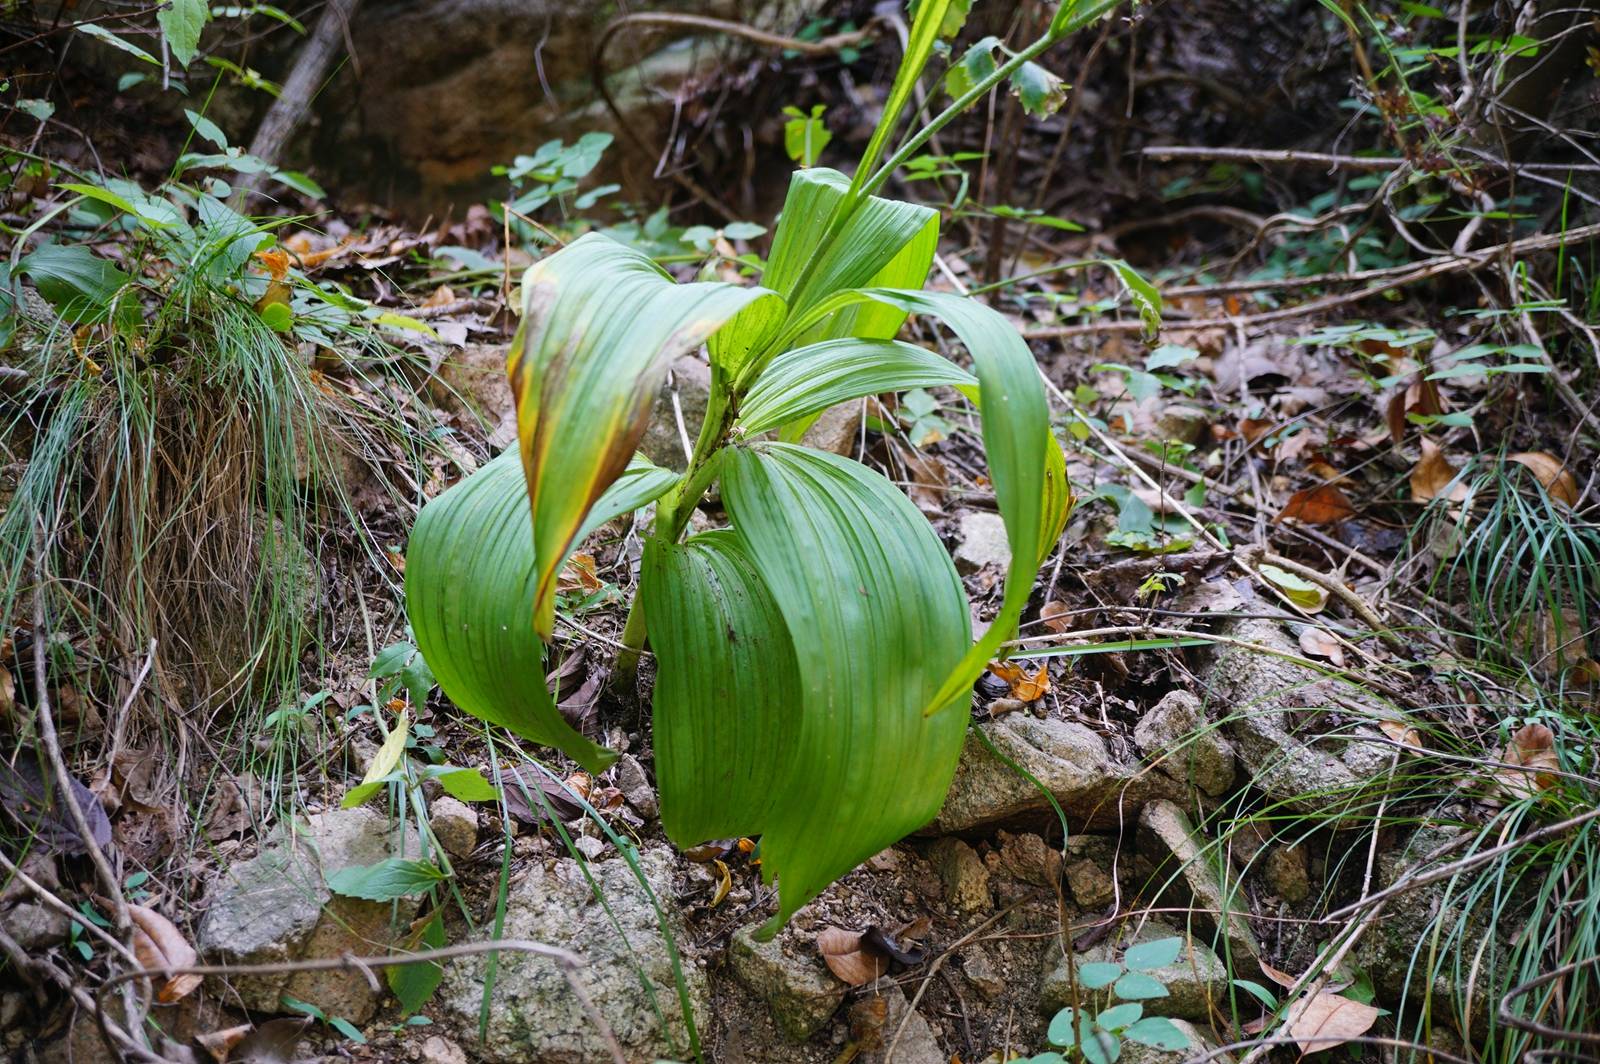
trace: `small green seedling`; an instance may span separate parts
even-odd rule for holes
[[[1163,1050],[1176,1051],[1190,1048],[1190,1038],[1168,1018],[1144,1015],[1144,1002],[1169,996],[1168,989],[1152,972],[1176,961],[1182,949],[1183,940],[1175,936],[1130,946],[1122,962],[1095,962],[1082,965],[1077,971],[1078,985],[1088,991],[1107,990],[1121,1002],[1096,1009],[1062,1008],[1051,1021],[1047,1033],[1047,1041],[1065,1051],[1076,1050],[1088,1064],[1114,1064],[1120,1057],[1124,1040]],[[1026,1064],[1067,1064],[1064,1053],[1048,1051],[1032,1057]]]

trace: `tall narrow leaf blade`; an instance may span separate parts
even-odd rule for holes
[[[782,353],[771,362],[742,401],[737,427],[748,435],[764,432],[848,400],[906,388],[945,385],[966,389],[976,398],[977,379],[944,358],[918,346],[890,340],[841,339],[825,341]]]
[[[858,186],[876,166],[916,88],[916,84],[932,54],[935,45],[941,36],[955,36],[964,20],[964,12],[971,4],[952,0],[918,0],[899,67],[878,123],[862,156],[857,178]]]
[[[520,447],[532,513],[537,581],[532,605],[536,632],[551,638],[556,576],[593,505],[624,471],[646,428],[652,405],[670,360],[699,346],[740,309],[772,296],[763,289],[716,283],[678,285],[644,254],[598,234],[588,234],[530,267],[523,279],[524,318],[507,363],[517,404]]]
[[[694,536],[682,545],[648,544],[644,558],[640,594],[658,670],[653,697],[654,744],[663,828],[677,845],[688,846],[713,838],[760,834],[788,769],[799,731],[800,687],[793,648],[777,606],[756,572],[745,545],[729,530]]]
[[[509,451],[430,501],[420,512],[408,544],[405,583],[408,616],[418,646],[444,693],[463,710],[534,742],[559,748],[592,772],[602,771],[616,756],[588,739],[563,720],[545,684],[544,648],[530,625],[536,580],[528,504],[517,454]]]
[[[1064,463],[1059,472],[1061,479],[1047,501],[1047,469],[1054,465],[1050,451],[1059,449],[1049,431],[1048,408],[1035,361],[1025,342],[1002,314],[971,299],[950,293],[875,289],[862,294],[914,312],[936,315],[956,333],[971,355],[980,385],[980,408],[987,459],[999,509],[1005,523],[1012,559],[1005,581],[1001,610],[982,639],[976,643],[925,707],[934,713],[968,688],[1003,641],[1011,636],[1028,598],[1047,534],[1058,529],[1063,514]]]
[[[763,834],[763,870],[780,882],[780,910],[765,932],[771,933],[838,876],[934,817],[944,799],[960,750],[968,714],[963,710],[926,717],[922,711],[970,641],[970,620],[964,592],[944,547],[910,501],[884,477],[844,458],[786,444],[733,448],[725,461],[723,491],[734,525],[788,627],[799,671],[800,727],[791,765]]]

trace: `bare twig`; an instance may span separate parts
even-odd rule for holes
[[[1400,157],[1352,156],[1308,151],[1173,145],[1144,147],[1141,153],[1147,157],[1166,161],[1188,159],[1199,161],[1227,160],[1295,165],[1327,165],[1330,169],[1391,170],[1411,165],[1411,161]],[[1512,164],[1485,154],[1475,154],[1476,158],[1490,165],[1506,169],[1600,172],[1600,165],[1553,163],[1548,164],[1526,163]]]
[[[1492,265],[1500,255],[1515,255],[1550,249],[1600,236],[1600,222],[1572,229],[1560,234],[1542,234],[1478,250],[1470,254],[1438,256],[1411,264],[1408,272],[1390,275],[1386,280],[1354,292],[1325,297],[1292,307],[1243,317],[1199,319],[1166,323],[1163,327],[1166,331],[1184,332],[1210,328],[1251,327],[1299,318],[1359,302],[1403,286],[1444,274]],[[1144,325],[1138,320],[1037,328],[1023,332],[1026,339],[1049,339],[1114,332],[1140,332]]]
[[[289,141],[303,123],[335,57],[338,46],[344,40],[349,20],[354,16],[362,0],[330,0],[301,50],[279,94],[258,127],[250,145],[249,154],[272,166],[276,165]],[[260,173],[238,175],[233,203],[237,207],[259,188],[266,174]]]

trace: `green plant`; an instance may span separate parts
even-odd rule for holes
[[[1114,1064],[1121,1055],[1124,1040],[1162,1050],[1177,1051],[1191,1048],[1189,1037],[1166,1017],[1144,1015],[1144,1002],[1169,996],[1166,986],[1151,973],[1175,962],[1183,949],[1182,938],[1168,937],[1130,946],[1121,962],[1092,962],[1076,968],[1077,987],[1087,991],[1108,991],[1099,1008],[1067,1007],[1058,1011],[1049,1024],[1046,1037],[1051,1044],[1067,1051],[1076,1050],[1088,1064]],[[1066,1064],[1062,1053],[1046,1052],[1031,1057],[1025,1064]],[[1121,999],[1118,1004],[1109,1004],[1110,997]]]
[[[624,637],[624,671],[649,637],[655,656],[654,731],[663,826],[677,844],[760,833],[765,876],[780,881],[780,904],[769,934],[835,878],[935,815],[953,774],[965,730],[971,684],[1016,626],[1038,564],[1063,528],[1070,499],[1037,368],[1027,347],[1004,316],[964,297],[921,290],[937,244],[939,216],[931,209],[874,195],[941,126],[1066,35],[1111,10],[1112,0],[1063,4],[1045,34],[966,89],[952,106],[886,153],[940,33],[958,28],[965,4],[923,0],[916,13],[904,62],[854,177],[815,167],[794,174],[760,287],[675,282],[641,252],[590,233],[532,266],[522,281],[523,318],[507,365],[518,402],[520,455],[506,454],[426,505],[412,532],[406,571],[407,607],[418,644],[446,694],[465,710],[600,770],[614,758],[562,719],[545,684],[544,644],[554,635],[557,578],[569,553],[590,529],[654,500],[657,507]],[[992,482],[1013,552],[1000,612],[983,638],[973,644],[967,600],[947,554],[921,514],[886,478],[856,463],[792,443],[825,407],[881,392],[937,385],[956,387],[979,407]],[[708,409],[686,472],[681,477],[632,458],[666,365],[705,342],[713,373]],[[911,313],[943,319],[974,359],[972,375],[926,350],[892,339]],[[691,512],[716,481],[732,525],[682,539]]]
[[[0,401],[0,439],[27,459],[0,524],[0,616],[12,617],[20,597],[37,586],[51,631],[80,653],[58,665],[83,692],[123,698],[132,656],[150,655],[144,705],[182,703],[214,710],[249,691],[235,738],[272,792],[303,755],[304,728],[320,723],[319,700],[298,697],[302,654],[321,634],[314,604],[322,583],[311,530],[337,514],[350,523],[380,573],[389,570],[351,503],[347,477],[369,468],[371,453],[419,457],[428,440],[400,410],[349,402],[328,380],[335,374],[354,382],[404,368],[408,357],[383,339],[384,331],[427,328],[304,275],[277,246],[275,231],[289,219],[258,221],[230,209],[228,175],[264,172],[313,196],[316,187],[239,152],[203,115],[189,114],[194,142],[208,150],[180,154],[169,178],[152,189],[117,178],[70,180],[16,238],[0,271],[0,337],[18,384]],[[322,350],[315,370],[303,351]]]

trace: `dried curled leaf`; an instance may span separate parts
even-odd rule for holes
[[[1333,1048],[1366,1033],[1382,1013],[1377,1008],[1334,993],[1322,988],[1291,1007],[1285,1032],[1298,1043],[1303,1052],[1317,1052]]]
[[[1339,641],[1331,632],[1322,628],[1307,626],[1300,631],[1298,638],[1299,645],[1308,656],[1325,658],[1337,667],[1343,668],[1345,661],[1343,648]]]
[[[134,924],[133,945],[135,956],[143,968],[150,969],[169,969],[189,967],[198,965],[198,954],[170,920],[148,907],[131,903],[127,905],[128,916]],[[196,989],[203,980],[203,976],[191,973],[171,975],[158,992],[158,1000],[165,1004],[176,1002]]]
[[[1458,480],[1461,471],[1448,461],[1439,447],[1425,437],[1421,440],[1421,457],[1409,476],[1412,500],[1416,502],[1425,503],[1443,497],[1455,502],[1463,501],[1469,492],[1466,484]]]
[[[1293,494],[1274,522],[1280,522],[1287,519],[1293,519],[1305,524],[1318,525],[1334,524],[1347,519],[1357,513],[1355,507],[1339,488],[1332,484],[1321,484]]]
[[[1570,506],[1576,506],[1578,499],[1578,489],[1574,478],[1558,458],[1545,452],[1525,452],[1509,455],[1507,460],[1523,465],[1532,472],[1551,497]]]
[[[1500,790],[1513,799],[1531,796],[1554,785],[1556,778],[1549,770],[1559,770],[1559,761],[1555,748],[1555,738],[1551,729],[1541,724],[1528,724],[1514,733],[1501,755],[1500,759],[1507,767],[1502,768],[1495,774]]]
[[[995,662],[988,667],[990,672],[1010,685],[1011,697],[1022,702],[1034,702],[1050,691],[1050,681],[1047,666],[1041,663],[1035,672],[1029,674],[1023,665],[1012,662]]]
[[[879,978],[888,971],[890,958],[875,949],[862,933],[835,927],[823,928],[817,937],[817,946],[825,963],[833,974],[851,986],[860,986]]]

